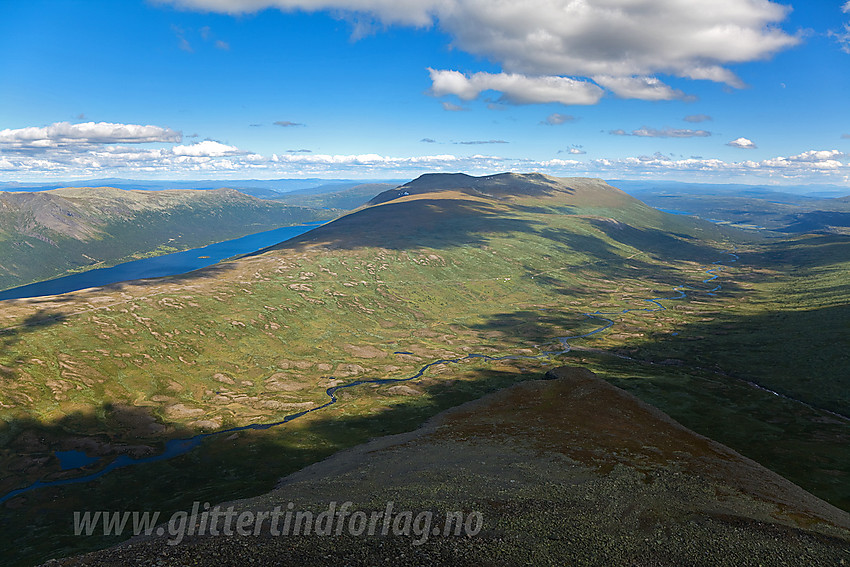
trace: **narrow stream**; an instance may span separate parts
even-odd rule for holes
[[[367,384],[376,384],[380,385],[413,381],[421,377],[432,367],[445,364],[458,364],[470,359],[480,359],[490,361],[517,360],[533,360],[565,354],[571,350],[570,341],[592,337],[605,331],[616,323],[609,317],[634,312],[654,312],[663,311],[667,309],[660,301],[687,299],[685,290],[702,292],[714,296],[722,287],[719,283],[709,290],[701,290],[684,285],[674,288],[675,295],[667,297],[659,297],[643,300],[653,306],[615,311],[599,311],[584,313],[587,318],[599,320],[602,324],[591,331],[583,334],[553,338],[559,346],[558,350],[545,351],[537,355],[510,355],[494,357],[489,355],[473,353],[462,357],[451,359],[439,359],[422,366],[414,375],[403,378],[387,378],[367,380],[357,380],[326,389],[328,399],[324,404],[310,409],[286,416],[280,421],[262,424],[252,424],[209,433],[202,433],[189,438],[168,440],[165,444],[165,450],[160,454],[148,457],[138,458],[122,455],[114,459],[100,470],[78,477],[48,481],[38,481],[28,486],[13,490],[0,497],[0,504],[19,495],[41,488],[86,483],[99,478],[115,470],[128,467],[167,460],[187,453],[198,447],[206,439],[248,430],[264,430],[284,424],[314,412],[322,410],[338,402],[337,392]],[[712,267],[704,272],[711,276],[703,280],[704,285],[718,279],[723,269],[722,261],[715,261]],[[731,258],[728,263],[736,262],[739,258],[735,253],[728,253]],[[84,463],[85,456],[74,455]],[[411,354],[399,350],[396,354]]]

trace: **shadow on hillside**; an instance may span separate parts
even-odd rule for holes
[[[550,240],[565,254],[579,252],[595,259],[590,263],[569,268],[573,271],[587,269],[600,271],[600,277],[615,281],[637,277],[655,282],[659,287],[655,293],[666,295],[674,294],[673,288],[680,285],[687,285],[697,290],[709,291],[715,284],[702,284],[701,280],[711,277],[703,271],[716,267],[714,260],[723,265],[730,264],[731,257],[708,245],[700,245],[688,240],[647,234],[637,229],[624,230],[613,240],[645,252],[628,258],[621,256],[624,252],[599,237],[562,229],[544,228],[539,233]],[[534,281],[549,285],[551,289],[570,296],[587,294],[584,290],[564,284],[555,275],[535,274]],[[696,259],[687,256],[687,252],[695,252],[705,269],[701,272],[684,275],[681,268],[668,262],[679,260],[686,261]],[[720,282],[727,291],[736,291],[741,289],[736,282]],[[646,260],[647,256],[659,258],[657,262]],[[645,246],[645,240],[651,240],[651,246]],[[686,253],[679,253],[678,247],[682,248]],[[534,274],[534,270],[527,267],[529,273]],[[665,252],[675,252],[672,256]]]
[[[160,414],[147,407],[106,403],[89,411],[75,411],[48,422],[29,417],[19,417],[6,420],[0,427],[0,453],[4,462],[3,469],[11,473],[0,481],[0,496],[10,491],[30,484],[36,480],[51,481],[80,477],[100,470],[114,457],[127,454],[134,459],[142,459],[162,454],[165,441],[191,438],[198,435],[208,437],[210,444],[227,448],[229,434],[212,434],[163,420]],[[383,384],[377,394],[382,410],[366,415],[347,415],[336,410],[354,398],[376,396],[370,383],[338,392],[336,404],[301,418],[314,433],[321,431],[324,437],[310,453],[321,457],[340,448],[364,441],[374,436],[412,430],[432,414],[519,381],[535,377],[494,370],[464,371],[475,372],[480,376],[466,383],[437,383],[426,386],[417,381],[401,381],[397,383],[411,384],[424,393],[420,396],[402,398],[392,406],[384,405],[382,401],[386,389],[396,383]],[[61,471],[56,451],[82,451],[98,461],[81,468]],[[276,433],[291,434],[291,426],[280,425],[264,430],[246,430],[238,432],[240,436],[258,436],[245,448],[249,450],[257,442],[273,441]],[[105,481],[98,481],[37,489],[17,498],[38,499],[41,490],[60,494],[77,486],[96,485]],[[287,471],[275,470],[269,477],[272,482]],[[168,461],[175,461],[199,453],[197,449]],[[141,464],[116,470],[138,470],[151,465]],[[364,379],[383,379],[389,376],[377,374]],[[267,422],[282,420],[285,413],[271,418]],[[124,494],[121,498],[138,499],[136,495]],[[137,487],[143,493],[148,487]],[[248,468],[254,464],[240,463]],[[298,463],[298,468],[304,465],[307,461]],[[109,473],[118,476],[125,473]]]
[[[556,338],[560,336],[575,335],[586,333],[602,325],[600,321],[587,318],[580,313],[565,313],[550,311],[542,311],[521,310],[513,312],[497,314],[489,318],[486,323],[471,325],[475,329],[485,331],[495,331],[502,335],[502,340],[516,341],[520,345],[539,345],[552,344],[557,347]]]
[[[541,236],[550,240],[554,243],[555,248],[567,254],[578,252],[596,258],[600,261],[618,263],[623,261],[623,257],[618,254],[615,247],[599,237],[561,228],[543,227],[538,231]]]
[[[837,307],[847,307],[847,298],[850,297],[850,282],[841,284],[827,287],[819,287],[817,293],[808,290],[806,297],[811,301],[815,302],[820,308]]]
[[[77,477],[95,472],[117,456],[126,455],[136,459],[155,456],[162,451],[161,443],[170,438],[181,438],[193,435],[193,431],[179,426],[158,423],[148,408],[106,403],[91,411],[74,411],[50,422],[42,422],[31,417],[20,417],[8,420],[0,430],[2,449],[3,469],[9,473],[0,482],[0,496],[10,491],[30,484],[36,480],[53,481]],[[61,471],[56,451],[81,451],[96,461],[90,465],[73,470]]]
[[[824,267],[848,261],[850,257],[850,236],[842,235],[822,234],[796,237],[792,240],[784,239],[771,242],[766,242],[762,245],[763,251],[748,256],[748,261],[763,268],[775,268],[777,264],[790,266],[795,269]]]
[[[224,261],[209,266],[180,274],[122,281],[101,286],[94,293],[100,295],[104,293],[117,293],[131,290],[135,288],[142,288],[172,284],[179,284],[190,283],[200,280],[208,279],[213,280],[237,268],[233,262]],[[86,300],[86,292],[82,290],[78,292],[70,292],[69,296],[73,297],[77,294],[76,298]]]
[[[850,376],[847,369],[850,364],[850,304],[833,306],[765,312],[756,315],[738,316],[721,311],[713,320],[692,322],[677,328],[675,336],[668,332],[650,333],[629,343],[635,359],[646,361],[648,372],[659,373],[665,360],[682,360],[680,375],[699,367],[711,377],[698,388],[680,386],[682,377],[660,386],[653,395],[669,398],[674,405],[683,404],[679,413],[663,408],[686,425],[720,441],[776,471],[815,494],[846,510],[850,510]],[[721,396],[720,402],[742,416],[750,416],[762,431],[759,435],[751,428],[719,422],[712,423],[700,414],[708,409],[694,404],[695,397]],[[644,388],[646,384],[636,381],[636,388]],[[844,419],[828,412],[842,414]]]
[[[30,564],[60,555],[74,554],[116,543],[117,538],[75,537],[67,526],[73,510],[159,510],[166,519],[175,510],[190,510],[195,502],[217,503],[257,495],[271,490],[283,476],[374,437],[412,430],[440,411],[520,381],[542,377],[542,372],[526,373],[482,369],[464,371],[471,380],[430,383],[409,382],[424,394],[395,400],[392,405],[382,402],[387,386],[374,390],[365,385],[340,396],[340,406],[351,402],[350,397],[371,398],[377,410],[355,416],[334,405],[301,421],[298,426],[283,425],[263,431],[250,431],[214,436],[194,451],[169,460],[117,470],[90,483],[41,488],[7,502],[0,510],[0,538],[9,563]],[[92,412],[73,414],[53,421],[11,420],[1,429],[3,469],[12,473],[3,487],[24,485],[37,478],[54,479],[81,475],[81,470],[59,472],[55,450],[85,450],[88,455],[108,457],[122,453],[145,457],[153,446],[159,451],[165,440],[191,436],[192,432],[169,423],[161,433],[143,435],[127,425],[151,423],[147,409],[103,406]],[[742,406],[736,415],[737,400],[724,400],[722,392],[712,391],[696,407],[701,418],[715,429],[697,431],[706,434],[740,431],[743,425],[760,419],[758,456],[795,456],[800,478],[805,479],[807,461],[799,455],[815,458],[817,432],[796,430],[797,417],[788,417],[787,432],[768,421],[782,411],[782,399],[754,389],[759,415],[754,418],[750,407]],[[846,454],[817,455],[820,468],[832,467],[832,476],[850,468]],[[522,312],[501,314],[498,318],[507,329],[526,316]],[[829,474],[818,472],[819,477],[810,481],[822,484]],[[82,435],[94,437],[94,443],[86,443]],[[103,462],[84,470],[95,471]],[[747,454],[748,447],[735,447]],[[676,390],[668,395],[681,396]]]
[[[526,271],[530,274],[534,274],[531,278],[533,283],[538,286],[544,288],[549,292],[557,293],[574,299],[579,298],[587,298],[588,305],[598,295],[594,290],[579,286],[569,281],[558,276],[557,272],[543,273],[536,272],[532,267],[525,266]],[[570,266],[570,271],[576,270]]]
[[[120,282],[103,287],[107,291],[120,291],[127,286],[145,286],[174,283],[179,284],[189,282],[200,279],[214,279],[233,270],[237,267],[232,261],[224,261],[191,271],[180,274]]]
[[[593,264],[606,267],[613,277],[653,274],[653,279],[665,285],[682,283],[679,269],[665,265],[666,260],[697,260],[709,263],[726,258],[717,249],[687,235],[665,233],[654,229],[639,229],[620,223],[612,223],[601,220],[591,221],[594,226],[613,240],[659,258],[660,262],[647,261],[639,257],[623,258],[622,251],[599,236],[546,226],[542,221],[507,218],[502,210],[493,204],[452,199],[421,199],[397,203],[393,202],[363,210],[316,229],[300,237],[259,251],[249,256],[262,254],[272,250],[295,249],[313,245],[322,245],[331,249],[350,250],[362,247],[373,247],[399,250],[423,247],[443,249],[465,246],[482,246],[487,244],[490,234],[533,233],[551,241],[556,250],[572,255],[577,252],[594,259]]]
[[[804,233],[811,232],[826,231],[833,227],[850,227],[850,212],[822,211],[813,211],[797,214],[789,215],[783,219],[787,224],[784,228],[777,229],[777,231],[787,233]]]
[[[517,203],[512,203],[511,208],[524,212],[536,214],[548,214],[571,215],[580,210],[579,207],[572,205],[529,205]]]
[[[622,358],[623,351],[593,350],[595,340],[625,329],[617,316],[610,317],[616,323],[602,334],[569,340],[573,350],[569,355],[606,370],[606,378],[665,412],[691,429],[725,444],[846,510],[850,508],[850,421],[827,412],[850,415],[850,375],[845,371],[850,363],[850,304],[802,312],[769,313],[756,317],[735,317],[723,314],[715,318],[677,326],[673,335],[668,327],[655,329],[652,313],[647,313],[642,337],[632,337],[625,345],[630,358]],[[499,330],[505,342],[516,340],[518,345],[545,344],[558,334],[576,335],[603,324],[577,322],[575,317],[526,310],[497,314],[475,328],[487,331]]]
[[[667,260],[672,259],[710,262],[718,259],[718,252],[716,248],[701,243],[699,239],[692,236],[667,232],[657,229],[646,228],[642,229],[622,223],[613,223],[602,220],[594,219],[590,223],[614,240]]]
[[[22,340],[23,336],[30,332],[40,330],[46,327],[62,323],[67,317],[66,313],[62,312],[58,312],[52,309],[42,308],[25,318],[15,326],[0,329],[0,342],[3,350],[7,349]],[[0,365],[0,377],[12,380],[15,376],[14,368],[12,368]]]
[[[436,190],[441,191],[453,190],[476,197],[484,196],[490,198],[502,199],[524,195],[529,196],[541,196],[562,193],[575,194],[575,188],[564,185],[539,173],[521,174],[503,173],[479,177],[470,176],[462,173],[440,173],[438,174],[426,174],[406,184],[383,192],[373,198],[368,204],[385,203],[410,194],[415,195],[425,194]]]
[[[759,384],[783,394],[818,407],[850,416],[850,374],[846,371],[850,363],[850,307],[846,302],[837,304],[807,308],[791,305],[785,309],[741,316],[720,311],[707,321],[695,321],[677,329],[678,335],[672,336],[668,333],[649,335],[643,340],[638,339],[631,345],[644,351],[655,360],[670,358],[692,361]],[[848,295],[848,286],[844,286],[845,299]]]

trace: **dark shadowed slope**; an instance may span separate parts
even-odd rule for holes
[[[600,199],[622,203],[629,201],[635,203],[639,202],[600,179],[588,178],[559,178],[537,173],[504,173],[487,176],[475,177],[460,173],[453,174],[426,174],[406,184],[383,192],[371,200],[369,204],[377,204],[408,195],[419,195],[432,192],[454,190],[474,196],[500,198],[531,196],[541,197],[567,193],[572,196],[572,200],[578,202],[585,196],[595,203],[599,203]]]

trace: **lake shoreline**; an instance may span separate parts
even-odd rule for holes
[[[25,299],[57,295],[129,281],[180,275],[210,266],[229,259],[254,253],[299,236],[325,223],[318,221],[299,225],[286,226],[208,245],[202,247],[121,263],[114,266],[89,270],[7,289],[0,292],[0,301],[16,299]]]

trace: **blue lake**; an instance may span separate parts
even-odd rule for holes
[[[229,258],[254,252],[298,236],[322,224],[322,221],[302,225],[283,227],[213,244],[200,248],[123,263],[113,267],[96,269],[5,290],[0,293],[0,300],[27,298],[59,294],[131,280],[178,275],[209,266]]]
[[[100,459],[96,457],[89,457],[82,451],[71,450],[67,451],[56,451],[55,454],[59,460],[61,470],[67,470],[80,468],[99,461]]]
[[[692,215],[692,213],[685,211],[678,210],[672,209],[660,208],[656,207],[656,209],[662,212],[663,212],[676,215]]]

